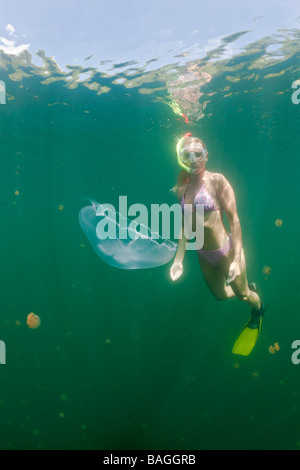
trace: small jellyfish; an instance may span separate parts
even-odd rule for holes
[[[281,227],[282,225],[282,220],[281,219],[277,219],[275,222],[275,224],[277,227]]]
[[[265,266],[262,271],[264,275],[268,275],[266,276],[270,275],[271,271],[271,268],[269,266]]]
[[[41,320],[38,316],[33,313],[30,313],[27,317],[27,324],[30,329],[37,329],[39,328],[41,324]]]
[[[268,349],[270,354],[275,354],[275,350],[273,346],[269,346],[269,348]]]
[[[274,348],[276,352],[277,350],[277,353],[280,349],[279,343],[274,343]]]

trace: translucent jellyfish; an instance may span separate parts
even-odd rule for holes
[[[27,317],[27,324],[30,329],[37,329],[39,328],[41,324],[41,320],[38,316],[33,313],[30,313]]]
[[[123,269],[141,269],[152,268],[164,265],[171,261],[175,254],[177,249],[177,245],[171,241],[152,234],[149,228],[144,226],[140,227],[135,221],[125,218],[112,210],[111,206],[92,202],[92,205],[84,207],[80,212],[79,217],[80,224],[84,232],[98,256],[104,261],[111,266]],[[108,236],[105,239],[105,228],[109,228],[113,233],[114,237]],[[127,230],[127,238],[121,236],[122,230]],[[117,222],[117,218],[122,222],[122,226]]]

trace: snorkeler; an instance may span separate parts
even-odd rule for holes
[[[235,297],[250,305],[252,310],[250,319],[233,347],[232,353],[246,356],[250,354],[257,342],[265,309],[256,291],[255,286],[250,289],[247,279],[245,258],[242,246],[242,234],[236,204],[235,194],[230,184],[222,174],[206,171],[206,165],[208,154],[204,141],[187,134],[177,144],[178,163],[183,169],[179,175],[175,189],[180,203],[184,211],[184,204],[192,204],[194,217],[196,204],[204,204],[204,243],[203,248],[197,251],[200,264],[206,282],[211,292],[218,301]],[[186,240],[183,229],[179,241],[176,255],[170,271],[171,278],[174,282],[183,274],[183,264],[186,248]],[[231,233],[227,232],[223,222],[223,212],[225,212],[229,223]]]

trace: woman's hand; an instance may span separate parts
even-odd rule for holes
[[[172,280],[174,281],[176,280],[182,275],[183,271],[183,265],[181,262],[175,261],[172,266],[170,270],[170,275]]]
[[[237,276],[238,276],[241,274],[240,263],[236,261],[233,261],[230,266],[227,280],[226,281],[228,284],[235,280]]]

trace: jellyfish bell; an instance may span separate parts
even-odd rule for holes
[[[91,201],[92,205],[84,207],[80,212],[79,219],[81,227],[98,256],[105,262],[111,266],[122,269],[147,269],[161,266],[168,263],[176,254],[177,245],[171,241],[160,237],[155,238],[147,226],[140,226],[140,231],[138,231],[136,222],[129,219],[116,212],[112,206],[108,204],[104,205]],[[120,223],[116,222],[118,216]],[[125,231],[128,236],[123,236]]]
[[[271,268],[269,266],[265,266],[262,271],[263,273],[264,274],[268,276],[271,274]]]
[[[41,324],[41,320],[39,316],[35,315],[34,313],[30,313],[27,317],[27,324],[30,329],[37,329],[39,328]]]

